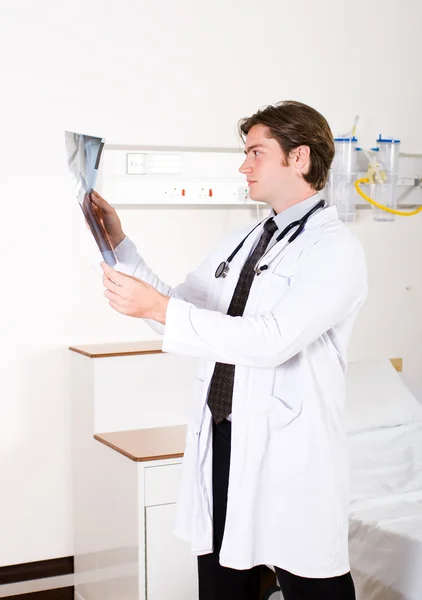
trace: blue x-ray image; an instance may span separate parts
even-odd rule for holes
[[[105,139],[77,133],[69,131],[65,131],[65,143],[68,165],[77,198],[89,227],[105,262],[109,265],[113,267],[117,262],[114,252],[106,231],[95,207],[91,201],[90,195],[94,188],[96,183],[100,161]]]

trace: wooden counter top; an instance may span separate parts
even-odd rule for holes
[[[153,340],[151,341],[125,342],[120,343],[98,344],[93,344],[73,346],[69,347],[69,350],[86,356],[90,358],[98,358],[135,355],[150,354],[158,354],[162,352],[162,340]]]
[[[69,350],[86,356],[90,358],[98,358],[135,355],[156,354],[162,353],[162,340],[150,340],[148,341],[126,342],[114,343],[92,344],[73,346],[69,347]],[[390,358],[389,360],[398,372],[402,372],[403,368],[403,362],[402,358]]]
[[[155,460],[183,457],[185,445],[186,431],[186,425],[133,430],[118,432],[112,432],[94,435],[95,439],[129,458],[134,461],[141,462]]]

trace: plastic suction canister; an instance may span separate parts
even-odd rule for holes
[[[358,179],[355,183],[355,188],[359,195],[367,201],[373,206],[373,219],[379,221],[393,221],[395,215],[404,216],[412,216],[417,214],[422,211],[422,206],[412,211],[403,211],[397,210],[397,181],[399,172],[400,140],[390,137],[385,139],[380,135],[377,141],[377,147],[372,150],[378,150],[377,155],[371,157],[367,154],[369,162],[368,170],[365,178]],[[370,183],[370,197],[359,186]]]
[[[354,221],[356,214],[355,202],[356,198],[354,185],[357,175],[356,150],[358,140],[354,135],[350,137],[337,137],[334,139],[335,149],[335,154],[330,172],[329,183],[329,194],[330,204],[336,206],[341,220],[348,222]]]

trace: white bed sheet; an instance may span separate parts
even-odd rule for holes
[[[422,423],[375,430],[352,435],[348,437],[352,501],[351,505],[349,545],[351,569],[355,582],[358,600],[422,600]]]

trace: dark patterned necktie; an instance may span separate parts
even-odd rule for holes
[[[251,286],[255,276],[254,268],[264,253],[277,228],[277,227],[272,217],[264,225],[264,230],[256,247],[245,263],[236,286],[227,314],[230,316],[242,316],[247,302]],[[232,399],[235,371],[235,365],[220,363],[217,362],[211,380],[207,402],[212,414],[214,420],[217,424],[230,415],[232,411]]]

